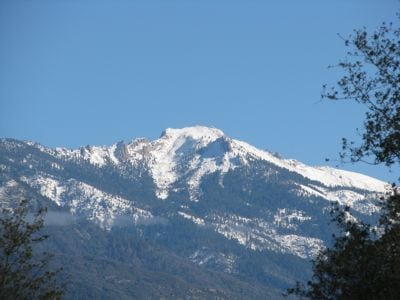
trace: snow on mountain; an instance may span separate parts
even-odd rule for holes
[[[279,288],[287,286],[286,278],[294,272],[300,276],[306,267],[305,262],[316,255],[320,249],[329,244],[333,228],[329,223],[332,200],[351,207],[352,217],[373,224],[379,215],[378,195],[386,191],[386,183],[364,175],[327,167],[312,167],[292,159],[284,159],[276,155],[227,136],[219,129],[200,126],[178,129],[166,129],[158,139],[151,141],[141,138],[127,142],[121,141],[109,146],[87,146],[76,149],[48,148],[34,142],[25,142],[9,139],[0,139],[0,207],[6,207],[24,197],[29,197],[51,208],[53,219],[67,210],[72,213],[73,226],[86,226],[89,219],[103,229],[124,239],[131,234],[169,251],[206,268],[249,277],[251,281],[263,280],[277,282]]]
[[[68,159],[76,159],[81,158],[88,161],[92,164],[98,166],[104,166],[108,163],[111,162],[115,164],[119,164],[119,160],[114,155],[117,145],[118,144],[114,144],[110,147],[102,146],[104,147],[94,146],[90,146],[82,147],[79,149],[72,150],[64,148],[59,147],[54,150],[47,151],[47,148],[45,151],[55,155],[58,157]]]
[[[143,222],[154,218],[152,214],[145,210],[135,207],[133,202],[104,192],[94,187],[74,179],[70,179],[65,182],[61,181],[46,174],[39,174],[29,177],[24,176],[20,179],[39,192],[43,196],[55,202],[58,206],[68,208],[71,213],[75,215],[83,216],[88,219],[93,221],[105,229],[110,229],[117,222],[125,222],[129,221],[135,223]]]
[[[278,213],[280,214],[275,216],[275,222],[271,223],[262,219],[254,218],[248,218],[241,216],[234,215],[224,216],[212,216],[212,225],[216,231],[228,238],[235,240],[240,244],[245,246],[253,250],[270,250],[283,253],[289,253],[303,258],[312,257],[316,255],[323,245],[323,241],[321,239],[295,234],[282,234],[278,232],[279,226],[295,226],[294,218],[299,223],[306,221],[310,218],[303,216],[301,212],[286,214],[284,209]]]
[[[166,129],[159,140],[149,143],[149,166],[158,189],[159,198],[164,199],[168,197],[169,187],[181,177],[191,172],[188,184],[193,195],[197,189],[201,179],[205,175],[219,171],[223,174],[239,165],[248,163],[248,159],[253,159],[265,161],[318,182],[327,187],[346,187],[381,193],[385,191],[387,184],[379,180],[357,173],[326,167],[311,167],[292,159],[282,159],[268,152],[260,150],[244,142],[226,137],[220,129],[198,126],[179,129]],[[338,200],[337,197],[323,193],[323,197],[330,200]],[[184,164],[183,170],[178,169]]]
[[[181,175],[185,175],[194,170],[194,173],[188,181],[189,187],[193,190],[197,189],[200,180],[203,175],[220,170],[227,170],[231,167],[226,158],[222,146],[220,150],[217,144],[213,146],[218,140],[224,137],[223,132],[217,129],[198,126],[179,129],[166,129],[158,140],[151,143],[149,155],[151,156],[149,166],[155,182],[158,188],[157,194],[160,199],[167,199],[170,186],[178,180]],[[224,161],[218,162],[222,155]],[[206,151],[201,152],[204,148]]]
[[[310,167],[292,159],[281,159],[268,152],[260,150],[244,142],[226,137],[220,129],[197,126],[180,129],[166,129],[159,139],[147,144],[149,167],[158,188],[158,197],[165,200],[168,196],[169,188],[183,176],[191,173],[188,183],[193,200],[197,199],[195,195],[201,179],[205,175],[219,171],[223,174],[241,164],[246,164],[250,158],[258,160],[266,161],[315,181],[319,182],[328,187],[341,186],[376,192],[384,193],[386,184],[379,180],[357,173],[326,167]],[[328,195],[323,196],[328,199],[336,198]],[[135,151],[130,151],[131,155],[135,155]]]
[[[283,168],[301,175],[312,180],[319,182],[328,187],[333,187],[338,186],[358,188],[364,190],[376,192],[385,192],[387,184],[381,181],[368,176],[353,172],[326,167],[311,167],[292,159],[282,159],[277,157],[269,152],[260,150],[242,141],[234,140],[235,147],[240,154],[248,154],[255,158],[267,161]]]
[[[125,161],[135,165],[141,162],[145,162],[151,173],[157,188],[157,196],[161,199],[166,199],[174,184],[184,177],[192,200],[197,201],[198,188],[201,180],[204,175],[219,171],[223,174],[239,165],[246,165],[251,160],[265,161],[319,183],[328,188],[340,187],[361,189],[365,191],[381,193],[385,192],[387,184],[379,180],[360,174],[328,167],[312,167],[292,159],[282,159],[269,152],[258,149],[245,142],[229,138],[219,129],[202,126],[195,126],[178,129],[169,128],[164,131],[159,139],[150,142],[144,139],[137,139],[127,144],[122,142],[106,147],[87,146],[76,150],[70,150],[63,148],[56,148],[53,153],[59,157],[74,159],[83,159],[94,165],[101,167],[109,164],[118,165]],[[340,196],[318,189],[302,186],[301,190],[306,194],[314,194],[332,200],[345,202],[345,196]],[[363,196],[351,194],[348,198]]]
[[[175,217],[184,219],[205,230],[211,229],[226,238],[255,251],[268,250],[296,255],[303,258],[313,256],[323,244],[325,238],[323,230],[316,233],[312,229],[322,224],[326,220],[331,200],[349,206],[362,216],[371,216],[380,209],[371,199],[377,198],[376,193],[385,193],[386,183],[364,175],[327,167],[311,167],[292,159],[283,159],[269,152],[260,150],[242,141],[229,138],[219,129],[200,126],[179,129],[166,129],[158,139],[151,141],[140,138],[127,143],[122,141],[109,146],[87,146],[72,150],[64,148],[49,149],[33,142],[2,141],[2,147],[9,157],[3,160],[0,166],[5,172],[15,165],[23,169],[28,166],[30,171],[15,179],[23,181],[38,193],[54,202],[58,206],[67,208],[76,215],[82,216],[99,224],[102,228],[109,229],[121,220],[128,220],[134,224],[155,223],[159,217],[164,218]],[[213,195],[203,194],[201,187],[206,175],[217,173],[216,182],[210,182]],[[134,174],[140,174],[143,169],[154,184],[146,185]],[[0,188],[0,199],[7,189],[7,184]],[[45,156],[32,154],[35,150]],[[107,192],[101,189],[108,184]],[[121,196],[126,188],[130,191]],[[165,203],[166,211],[160,209]],[[232,195],[232,190],[240,192]],[[130,190],[133,184],[139,185]],[[24,146],[29,145],[24,153]],[[196,259],[203,256],[199,254]]]

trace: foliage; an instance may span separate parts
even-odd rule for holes
[[[46,253],[36,253],[34,247],[49,237],[39,233],[44,224],[44,216],[46,209],[39,209],[30,223],[27,219],[28,217],[28,204],[26,200],[22,200],[17,208],[11,209],[3,209],[0,221],[0,299],[60,299],[63,293],[63,289],[55,282],[55,276],[60,270],[54,272],[47,269],[52,255]]]
[[[333,236],[334,242],[332,246],[321,251],[313,261],[313,277],[305,286],[298,282],[288,293],[311,299],[397,299],[400,291],[400,195],[394,186],[392,191],[382,199],[382,213],[379,223],[374,227],[354,218],[348,208],[342,209],[337,205],[332,211],[332,220],[338,227],[341,234]],[[334,100],[350,100],[365,105],[367,109],[361,146],[343,139],[343,148],[342,159],[348,154],[352,162],[365,161],[364,159],[373,157],[373,164],[383,163],[389,167],[400,164],[400,29],[394,28],[392,24],[384,24],[370,35],[365,28],[355,31],[355,35],[344,41],[345,45],[355,50],[348,52],[348,58],[338,64],[347,73],[338,81],[337,86],[329,90],[324,86],[323,97]]]
[[[299,283],[295,287],[288,290],[289,294],[296,294],[303,297],[313,299],[396,299],[400,293],[400,271],[400,217],[398,208],[400,201],[400,195],[392,195],[386,201],[386,211],[379,220],[385,231],[377,232],[368,224],[353,220],[348,208],[341,210],[338,205],[332,210],[333,220],[338,226],[341,234],[334,237],[334,243],[332,247],[322,250],[313,262],[313,279],[307,283],[307,287]]]
[[[342,159],[348,154],[352,162],[363,161],[367,158],[373,158],[373,164],[384,163],[388,166],[400,163],[400,28],[395,28],[393,24],[384,24],[370,35],[365,28],[355,31],[355,35],[345,39],[345,45],[351,49],[347,54],[346,59],[338,64],[339,68],[344,69],[345,75],[337,82],[337,86],[329,88],[325,85],[323,89],[322,97],[334,100],[344,100],[353,101],[365,105],[367,109],[364,124],[364,130],[361,134],[362,143],[359,145],[344,138],[342,146],[344,150],[341,154]]]

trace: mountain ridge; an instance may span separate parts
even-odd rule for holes
[[[87,146],[76,149],[48,148],[36,143],[5,139],[0,139],[0,202],[3,207],[11,203],[24,189],[45,203],[55,212],[65,212],[73,216],[69,219],[74,224],[83,220],[95,224],[99,229],[112,235],[119,228],[133,237],[143,237],[159,247],[200,267],[271,287],[275,290],[283,290],[310,271],[308,260],[316,255],[321,248],[329,244],[333,229],[329,222],[329,212],[332,202],[350,206],[356,218],[373,221],[379,210],[379,195],[385,192],[386,183],[361,174],[325,167],[310,167],[295,160],[281,158],[243,142],[227,137],[220,129],[197,126],[180,129],[166,129],[157,140],[151,141],[141,138],[126,142],[121,141],[108,146]],[[118,248],[118,256],[131,255]]]
[[[261,150],[245,142],[229,138],[220,130],[214,127],[197,126],[176,129],[168,128],[163,131],[159,139],[153,141],[149,141],[144,138],[137,138],[128,143],[120,141],[109,146],[87,146],[76,149],[60,148],[48,148],[36,143],[28,142],[48,151],[52,154],[62,157],[77,158],[82,157],[92,163],[101,167],[110,162],[118,165],[122,161],[129,160],[133,163],[138,160],[145,159],[145,156],[157,152],[161,152],[165,156],[155,155],[148,158],[157,160],[153,165],[174,165],[174,159],[173,155],[178,149],[180,155],[184,154],[184,146],[190,147],[189,143],[192,141],[195,145],[191,146],[195,149],[188,149],[196,152],[199,148],[203,148],[221,138],[220,143],[225,145],[231,153],[231,158],[238,157],[245,161],[245,156],[249,154],[256,159],[261,159],[270,162],[294,172],[298,173],[307,178],[321,182],[328,186],[341,185],[373,191],[384,192],[387,183],[369,176],[355,172],[347,171],[325,166],[318,166],[316,167],[308,166],[296,160],[279,158],[274,154],[265,150]],[[153,171],[156,178],[170,176],[174,177],[174,174],[170,174],[165,168],[159,167]],[[225,169],[232,166],[225,165]],[[161,186],[169,184],[160,184]]]

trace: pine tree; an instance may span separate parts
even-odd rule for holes
[[[52,256],[48,253],[36,253],[35,246],[49,237],[40,233],[44,225],[44,216],[47,210],[43,208],[39,209],[33,217],[32,221],[28,221],[28,204],[27,200],[22,200],[17,208],[9,209],[3,209],[0,220],[0,299],[59,299],[63,294],[63,288],[56,281],[56,276],[61,270],[49,271],[49,264]]]

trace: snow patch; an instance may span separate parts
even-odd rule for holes
[[[105,229],[111,229],[115,222],[128,217],[135,224],[143,223],[147,219],[154,219],[153,215],[148,211],[135,207],[132,201],[106,193],[92,186],[74,179],[70,179],[62,182],[45,174],[41,174],[31,177],[22,177],[21,180],[25,182],[38,191],[42,195],[53,201],[59,206],[66,207],[74,214],[82,215],[98,224]]]
[[[375,200],[379,198],[379,196],[373,194],[356,192],[352,190],[344,189],[337,190],[333,190],[319,186],[313,185],[307,186],[300,184],[295,184],[300,188],[293,191],[298,195],[307,197],[314,196],[320,197],[329,201],[337,202],[343,206],[348,206],[353,209],[361,213],[369,215],[376,212],[380,210],[378,206],[371,202],[371,200]]]
[[[307,178],[321,183],[328,187],[334,187],[339,186],[356,188],[373,192],[384,193],[387,189],[388,184],[377,179],[358,173],[326,167],[311,167],[292,159],[282,159],[268,152],[260,150],[244,142],[236,140],[233,140],[236,149],[239,153],[252,155],[253,157],[270,162],[278,166],[299,174]]]
[[[177,213],[186,219],[187,219],[191,220],[194,223],[198,225],[204,226],[205,224],[204,220],[200,218],[193,216],[181,211],[177,211],[179,212]]]
[[[297,229],[298,227],[297,223],[300,223],[311,220],[311,217],[306,215],[303,211],[291,209],[283,208],[282,209],[278,209],[273,218],[274,218],[274,224],[280,227],[286,228],[289,229]]]
[[[235,215],[230,215],[225,217],[217,216],[212,216],[212,225],[217,232],[229,239],[235,240],[240,244],[255,251],[269,250],[282,253],[289,253],[302,258],[310,258],[315,256],[323,246],[323,241],[317,238],[304,236],[293,234],[279,234],[276,227],[263,219],[255,218],[251,219]],[[290,218],[302,221],[307,221],[311,219],[298,212],[286,216]]]

